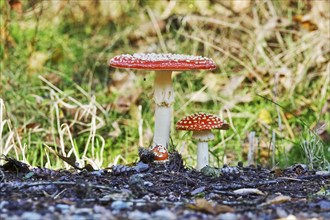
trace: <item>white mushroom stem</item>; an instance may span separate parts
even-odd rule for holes
[[[211,130],[206,130],[204,131],[194,131],[193,134],[192,138],[197,141],[197,165],[196,169],[199,170],[200,170],[207,165],[209,165],[208,148],[208,141],[213,140],[214,138],[214,136]]]
[[[174,92],[172,84],[172,71],[156,71],[156,74],[154,86],[154,98],[156,106],[155,109],[155,120],[154,133],[153,146],[160,145],[164,146],[167,148],[169,143],[169,139],[171,123],[171,119],[172,105],[174,101]]]

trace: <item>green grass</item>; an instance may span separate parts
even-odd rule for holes
[[[174,121],[197,111],[203,111],[219,115],[231,123],[231,130],[216,132],[216,139],[210,143],[211,165],[219,166],[224,163],[235,164],[239,161],[245,162],[249,144],[247,135],[254,130],[258,141],[255,162],[271,166],[287,166],[294,163],[310,163],[310,158],[300,144],[307,142],[323,148],[316,157],[326,161],[330,160],[330,142],[311,132],[319,122],[326,122],[325,133],[330,134],[329,96],[330,68],[329,18],[325,16],[330,3],[326,1],[254,1],[245,9],[241,9],[231,1],[218,2],[214,1],[178,2],[174,4],[167,1],[128,1],[127,5],[119,1],[101,1],[97,4],[87,1],[39,1],[23,2],[23,14],[12,11],[6,1],[1,1],[0,96],[2,100],[0,128],[0,151],[36,166],[56,168],[69,167],[51,152],[63,151],[68,155],[76,153],[76,159],[80,164],[89,163],[99,167],[107,167],[114,163],[134,162],[138,159],[137,151],[141,137],[144,147],[148,147],[152,141],[154,105],[152,99],[154,73],[108,68],[107,60],[118,54],[141,52],[165,52],[202,55],[212,58],[219,67],[211,72],[183,72],[175,75],[174,82],[176,101],[174,105]],[[173,124],[171,136],[173,147],[181,153],[187,165],[194,166],[196,158],[196,144],[190,139],[191,135],[184,132],[174,132]],[[273,152],[269,148],[275,131],[275,164],[271,164]],[[139,120],[143,120],[143,136],[139,137]],[[315,138],[310,142],[311,136],[304,135],[307,130]],[[327,166],[324,162],[315,164],[323,168]],[[324,4],[321,8],[316,4]]]

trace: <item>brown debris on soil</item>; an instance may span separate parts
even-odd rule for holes
[[[330,219],[330,174],[326,172],[317,172],[313,170],[308,170],[307,166],[300,164],[281,170],[271,170],[260,167],[251,166],[247,167],[239,166],[232,168],[226,166],[220,169],[214,168],[207,168],[218,170],[219,175],[206,175],[193,169],[185,168],[180,154],[173,152],[170,156],[170,161],[162,164],[137,162],[134,166],[116,165],[110,170],[101,170],[89,172],[85,170],[81,171],[52,170],[43,168],[20,169],[23,165],[16,160],[7,158],[7,162],[4,166],[0,166],[0,219],[12,218],[37,219],[79,218],[84,219],[272,219],[281,218],[293,215],[300,219],[313,218]]]

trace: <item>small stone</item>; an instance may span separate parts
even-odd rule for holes
[[[145,163],[141,162],[138,162],[136,166],[134,167],[135,171],[140,172],[141,172],[145,171],[149,169],[149,165]]]
[[[190,194],[193,195],[193,196],[202,192],[205,190],[205,186],[201,186],[203,187],[200,187],[192,191]]]
[[[59,210],[61,213],[65,213],[69,212],[70,208],[70,206],[65,204],[57,204],[55,207],[55,209]]]
[[[93,209],[95,213],[105,213],[109,211],[104,207],[99,205],[94,205]]]
[[[0,209],[1,211],[4,207],[5,206],[10,203],[7,201],[1,201],[0,204]]]
[[[54,212],[55,211],[55,207],[53,206],[49,206],[48,209],[50,212]]]
[[[223,214],[217,215],[219,216],[215,219],[220,220],[234,220],[238,219],[238,218],[237,214],[231,213],[227,213]]]
[[[144,212],[138,211],[137,210],[132,212],[128,215],[128,219],[133,220],[150,220],[152,219],[150,215],[150,214]]]
[[[80,215],[78,214],[82,215],[87,214],[92,214],[93,212],[91,208],[79,208],[75,210],[74,213]]]
[[[86,216],[84,216],[76,214],[69,217],[71,218],[69,219],[74,220],[86,220],[87,219]]]
[[[144,181],[143,185],[144,183],[144,186],[146,186],[150,187],[154,185],[152,182],[148,181]]]
[[[152,217],[154,218],[152,219],[157,219],[162,220],[164,219],[169,220],[173,220],[177,219],[177,216],[172,212],[168,210],[164,209],[163,210],[159,210],[154,213]]]
[[[104,174],[104,170],[98,170],[90,172],[91,175],[98,176],[102,176]]]
[[[276,212],[278,217],[282,218],[286,218],[288,215],[288,213],[282,208],[278,207],[277,209],[276,207]]]
[[[116,210],[121,210],[129,208],[129,204],[126,202],[124,202],[120,200],[116,201],[114,201],[111,205],[111,209]]]
[[[42,219],[42,216],[39,214],[35,212],[24,212],[22,216],[21,215],[21,219],[26,220],[37,220]]]
[[[330,211],[330,201],[324,200],[322,200],[318,202],[317,205],[319,206],[321,210],[326,211]]]
[[[330,171],[318,171],[314,174],[321,176],[325,176],[324,177],[330,176]]]

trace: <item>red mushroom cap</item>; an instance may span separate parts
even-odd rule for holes
[[[226,130],[229,129],[229,124],[224,120],[223,120],[216,116],[211,114],[201,113],[198,113],[191,115],[184,118],[177,122],[176,127],[177,130],[199,131],[203,131],[207,130],[216,129]]]
[[[211,70],[217,67],[212,59],[200,56],[185,55],[177,54],[173,54],[167,53],[169,54],[141,53],[137,53],[132,55],[127,54],[121,55],[116,56],[109,61],[109,65],[113,67],[122,68],[140,69],[157,70]]]
[[[152,150],[154,154],[154,157],[155,161],[164,161],[168,159],[168,152],[166,148],[167,147],[165,147],[161,145],[156,145]]]

